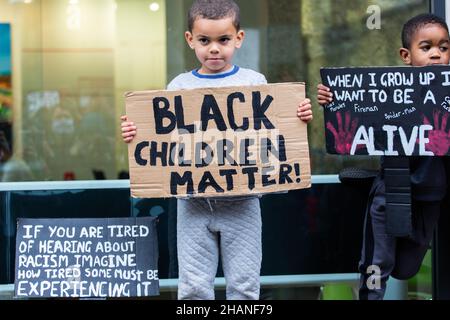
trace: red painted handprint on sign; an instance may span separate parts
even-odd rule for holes
[[[430,131],[428,136],[429,142],[427,145],[427,149],[433,153],[438,156],[443,156],[448,154],[450,146],[450,131],[446,131],[447,124],[450,113],[446,112],[443,114],[441,125],[439,125],[439,119],[442,111],[434,110],[433,113],[434,126],[434,130]],[[429,119],[424,115],[424,124],[430,125]]]
[[[342,114],[339,112],[336,113],[338,129],[338,131],[329,120],[326,125],[327,129],[330,130],[334,137],[335,143],[335,149],[338,154],[350,154],[350,152],[355,134],[357,129],[358,119],[353,119],[351,122],[350,111],[345,112],[345,123],[343,127]]]

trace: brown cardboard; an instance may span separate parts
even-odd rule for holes
[[[126,110],[129,121],[134,122],[137,127],[137,134],[128,147],[130,173],[131,195],[138,198],[183,197],[187,195],[187,185],[192,181],[190,196],[213,197],[236,195],[245,195],[308,188],[311,184],[307,125],[297,117],[297,107],[305,97],[305,86],[301,83],[284,83],[259,86],[211,88],[175,91],[152,91],[130,92],[126,94]],[[182,102],[183,121],[178,121],[172,132],[170,127],[171,121],[167,118],[159,122],[169,133],[157,134],[157,123],[154,110],[168,109],[175,119],[175,96],[178,103]],[[178,155],[180,146],[184,144],[185,161],[180,161],[179,157],[163,157],[166,161],[166,166],[162,165],[161,157],[155,157],[155,166],[151,162],[150,149],[162,152],[163,143],[167,143],[167,154]],[[195,144],[200,151],[203,140],[213,152],[196,153],[200,156],[213,155],[202,168],[195,165]],[[267,151],[268,142],[278,150],[283,141],[286,149],[282,149],[276,156],[269,152],[261,154],[262,149]],[[204,111],[204,119],[208,114],[215,119],[203,122],[207,127],[207,131],[202,131],[201,116],[202,107]],[[177,185],[171,176],[185,177],[187,184]],[[228,100],[234,115],[234,128],[228,114]],[[230,142],[222,143],[223,140],[233,142],[233,151],[226,152],[226,143],[230,148]],[[188,133],[189,130],[194,123],[197,127],[196,133]],[[177,127],[183,127],[184,123],[186,134],[179,134]],[[254,109],[261,120],[254,119]],[[244,118],[248,118],[248,130],[244,122]],[[201,165],[201,157],[197,157],[197,164]],[[203,107],[206,95],[208,103]],[[164,99],[170,103],[166,108]],[[244,130],[233,130],[243,126]],[[179,111],[177,120],[182,118]],[[156,149],[152,148],[152,142],[156,145]],[[255,186],[251,184],[253,175]],[[270,171],[272,165],[276,170]],[[271,157],[264,157],[268,153]],[[241,102],[243,96],[245,101]]]

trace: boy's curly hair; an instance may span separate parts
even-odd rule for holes
[[[216,20],[224,18],[233,17],[233,24],[236,30],[240,30],[240,10],[237,4],[232,0],[195,0],[188,13],[188,28],[191,33],[196,19],[201,18]]]
[[[445,20],[438,16],[431,14],[425,13],[427,14],[421,14],[414,17],[409,20],[404,24],[402,32],[402,46],[407,49],[411,49],[411,42],[414,35],[418,30],[428,24],[438,24],[449,32],[448,26]]]

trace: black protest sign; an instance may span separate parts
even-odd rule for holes
[[[15,297],[51,297],[74,298],[107,297],[132,297],[159,295],[158,262],[158,246],[155,220],[154,216],[141,218],[75,219],[19,219],[16,240]]]
[[[412,67],[322,68],[321,73],[323,84],[329,87],[334,94],[333,102],[324,107],[327,152],[332,154],[353,155],[378,155],[395,156],[399,155],[444,156],[450,154],[450,128],[448,121],[450,114],[450,66],[442,66]]]
[[[297,107],[305,97],[305,85],[300,83],[287,83],[259,86],[231,87],[173,91],[147,91],[126,93],[126,106],[128,119],[136,124],[137,133],[128,148],[130,172],[131,196],[136,197],[152,197],[216,196],[245,195],[308,188],[311,182],[307,133],[307,125],[297,117]]]

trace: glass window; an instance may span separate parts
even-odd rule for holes
[[[193,0],[0,0],[0,38],[9,32],[8,45],[0,45],[0,129],[3,133],[0,176],[2,181],[51,180],[77,179],[83,180],[125,177],[128,166],[126,146],[121,140],[119,128],[120,115],[124,113],[124,93],[128,91],[166,88],[166,83],[179,73],[197,67],[195,57],[185,44],[183,35],[186,27],[186,12]],[[319,82],[319,68],[325,66],[400,65],[397,52],[400,45],[401,26],[408,18],[420,12],[428,12],[429,0],[366,0],[360,1],[338,0],[238,0],[242,13],[242,25],[247,35],[243,48],[238,52],[235,62],[244,67],[250,67],[265,74],[269,82],[306,81],[308,96],[314,99],[316,86]],[[314,102],[315,119],[309,129],[309,136],[313,174],[337,173],[344,166],[376,167],[377,159],[360,157],[354,158],[332,156],[325,154],[322,109]],[[379,29],[374,27],[370,5],[380,9],[381,17]],[[9,55],[9,73],[1,69]]]

